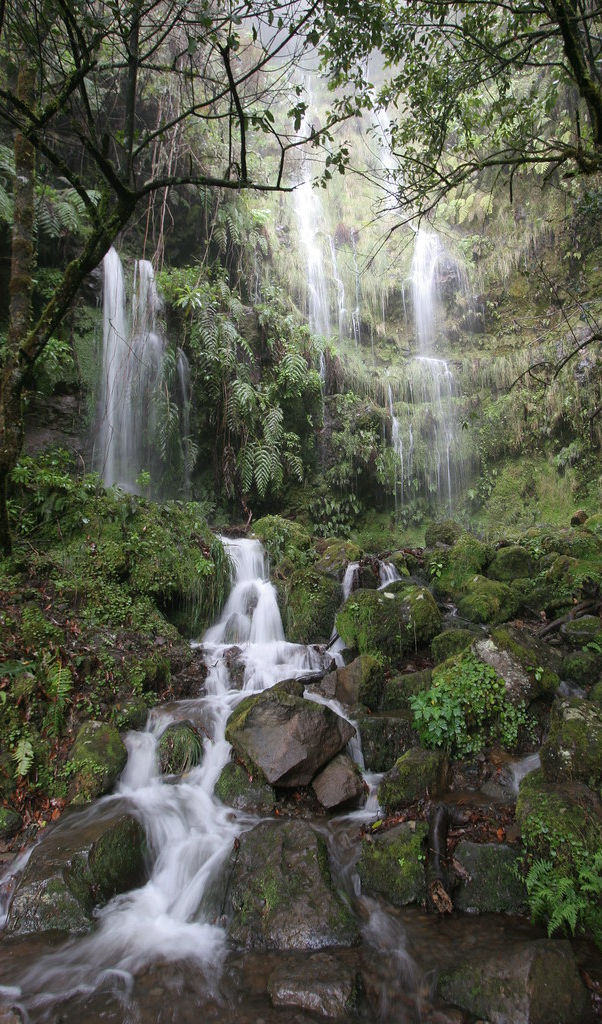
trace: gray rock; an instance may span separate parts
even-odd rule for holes
[[[214,791],[216,796],[224,803],[237,809],[264,815],[272,812],[276,800],[273,788],[265,783],[260,779],[251,778],[242,766],[233,762],[228,762],[224,767],[215,785]]]
[[[407,822],[396,826],[377,836],[364,838],[361,854],[358,863],[358,872],[364,892],[380,894],[397,907],[424,901],[426,894],[426,887],[424,871],[425,849],[428,828],[424,823]]]
[[[325,706],[288,693],[277,687],[255,696],[247,698],[240,703],[229,718],[226,730],[226,737],[251,774],[256,775],[258,768],[270,784],[291,788],[308,784],[323,765],[342,750],[355,731],[350,723]]]
[[[540,752],[541,764],[544,777],[549,782],[582,782],[596,790],[602,783],[602,711],[593,701],[576,698],[555,701],[550,721],[549,735]]]
[[[454,895],[454,905],[455,909],[471,913],[522,913],[527,905],[527,895],[525,886],[517,870],[521,860],[520,852],[516,848],[503,844],[490,843],[480,844],[468,841],[461,841],[455,849],[454,859],[464,871],[464,877]]]
[[[14,933],[42,932],[57,929],[80,935],[92,928],[92,912],[95,906],[102,906],[115,895],[141,884],[145,878],[146,841],[143,827],[130,814],[113,815],[83,822],[79,828],[67,818],[34,849],[12,899],[7,920],[7,931]]]
[[[241,836],[238,848],[233,851],[228,868],[229,881],[225,905],[226,913],[230,919],[229,932],[231,940],[247,949],[284,951],[321,949],[328,946],[355,945],[359,940],[358,929],[350,909],[342,897],[333,889],[324,840],[306,823],[299,821],[263,822]]]
[[[384,772],[391,768],[400,756],[412,747],[418,744],[418,737],[412,727],[412,713],[403,711],[398,713],[363,715],[357,716],[357,722],[361,737],[365,768],[369,771]]]
[[[295,963],[281,965],[274,970],[268,979],[268,991],[275,1006],[295,1006],[327,1018],[339,1018],[353,1010],[357,991],[357,975],[333,956],[325,953],[317,953],[308,957],[303,964]]]
[[[587,1020],[588,996],[580,978],[569,941],[542,939],[508,944],[503,953],[476,955],[440,976],[438,990],[443,999],[450,1001],[492,1024],[576,1024]]]
[[[326,766],[313,780],[312,787],[321,805],[329,810],[343,805],[357,805],[365,795],[364,784],[356,765],[348,755],[341,753],[332,760]]]

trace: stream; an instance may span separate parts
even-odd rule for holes
[[[115,793],[82,810],[67,812],[51,833],[66,840],[81,833],[98,816],[125,809],[143,824],[154,860],[148,883],[115,898],[97,913],[97,927],[91,935],[67,940],[51,933],[5,938],[0,961],[0,1002],[18,1008],[20,1015],[8,1020],[78,1024],[100,1021],[139,1024],[209,1021],[231,1024],[323,1020],[307,1010],[273,1007],[266,991],[267,978],[278,964],[312,972],[310,953],[240,953],[229,948],[224,921],[212,921],[204,911],[204,897],[217,878],[237,838],[261,819],[225,806],[213,795],[215,784],[231,753],[224,731],[231,711],[243,698],[285,679],[301,678],[309,681],[331,668],[334,657],[322,647],[296,645],[286,641],[274,589],[267,577],[264,553],[259,541],[223,539],[235,569],[232,590],[219,620],[206,633],[200,645],[207,668],[204,696],[153,709],[144,731],[127,733],[128,761]],[[483,942],[501,954],[509,937],[543,935],[522,919],[485,915],[480,918],[456,915],[442,921],[416,908],[397,910],[382,901],[362,896],[355,868],[361,825],[379,815],[375,792],[380,776],[364,776],[370,793],[363,808],[351,813],[316,817],[311,825],[326,838],[335,883],[348,894],[360,922],[362,942],[358,948],[331,950],[339,964],[361,974],[363,990],[354,1020],[444,1024],[469,1020],[458,1011],[437,1007],[430,996],[437,971]],[[191,719],[205,735],[202,763],[182,777],[161,777],[157,767],[157,740],[169,722]],[[235,688],[225,657],[236,645],[242,665]],[[355,746],[352,756],[361,757],[361,747]],[[24,868],[24,857],[12,869]],[[341,705],[329,704],[343,716]]]

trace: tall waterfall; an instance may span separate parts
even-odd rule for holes
[[[319,235],[323,219],[322,205],[318,194],[309,180],[305,180],[295,191],[295,209],[298,223],[301,246],[305,258],[307,281],[308,318],[311,331],[326,338],[331,335],[328,291],[326,285],[325,272],[321,241]]]
[[[163,375],[166,344],[157,327],[157,314],[161,307],[152,265],[148,260],[135,260],[131,307],[128,315],[123,269],[118,253],[112,247],[103,259],[103,351],[100,399],[97,417],[97,440],[96,463],[106,485],[117,484],[125,490],[136,493],[139,488],[137,481],[142,470],[150,472],[158,465],[159,457],[154,444],[156,427],[156,403]],[[190,432],[190,389],[188,365],[185,354],[179,353],[176,363],[175,397],[180,413],[182,460],[189,475],[191,467],[186,448]]]

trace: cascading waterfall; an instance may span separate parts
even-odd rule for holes
[[[100,399],[97,418],[97,442],[96,461],[105,485],[116,484],[125,490],[136,493],[139,489],[138,478],[142,471],[151,471],[157,466],[159,458],[154,446],[154,437],[157,425],[156,400],[163,377],[166,343],[157,328],[156,318],[161,306],[151,262],[139,259],[135,263],[130,317],[127,313],[123,268],[117,252],[112,247],[103,259],[103,351]],[[188,364],[184,353],[180,351],[176,359],[177,403],[180,412],[181,441],[185,471],[185,491],[189,486],[190,461],[188,447],[190,434],[190,381]]]
[[[299,230],[301,249],[305,256],[307,288],[308,318],[310,328],[313,333],[328,339],[331,332],[328,294],[326,284],[322,249],[319,232],[323,219],[322,207],[318,193],[312,187],[311,180],[304,180],[295,191],[295,209]]]
[[[339,273],[334,238],[329,234],[329,245],[331,257],[332,271],[334,281],[336,286],[337,296],[338,324],[339,337],[343,338],[345,336],[347,313],[345,302],[345,288],[344,283]]]

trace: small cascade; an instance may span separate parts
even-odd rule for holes
[[[403,507],[404,491],[404,461],[403,442],[400,430],[399,421],[394,412],[393,398],[391,385],[389,383],[388,388],[388,402],[392,425],[392,445],[399,463],[399,471],[396,475],[395,484],[395,507],[397,511],[398,501]]]
[[[128,315],[123,269],[118,253],[112,247],[103,259],[103,352],[100,397],[97,418],[96,462],[106,486],[116,484],[125,490],[135,493],[139,491],[138,477],[143,470],[152,473],[159,468],[160,459],[155,443],[157,424],[157,400],[165,375],[166,343],[157,326],[157,315],[161,308],[152,265],[148,260],[135,260],[131,307]],[[179,351],[176,362],[175,396],[180,413],[181,441],[185,480],[185,491],[189,491],[189,479],[192,463],[190,444],[190,416],[191,394],[189,368],[184,352]]]
[[[329,234],[329,242],[333,279],[336,285],[338,318],[338,327],[339,337],[343,338],[345,334],[347,315],[345,304],[345,288],[344,283],[339,273],[334,238]]]
[[[381,560],[379,563],[379,589],[383,589],[391,583],[399,581],[401,578],[396,568],[393,564]]]
[[[347,600],[353,590],[357,588],[359,569],[359,562],[350,562],[347,566],[343,578],[342,583],[343,603]]]

